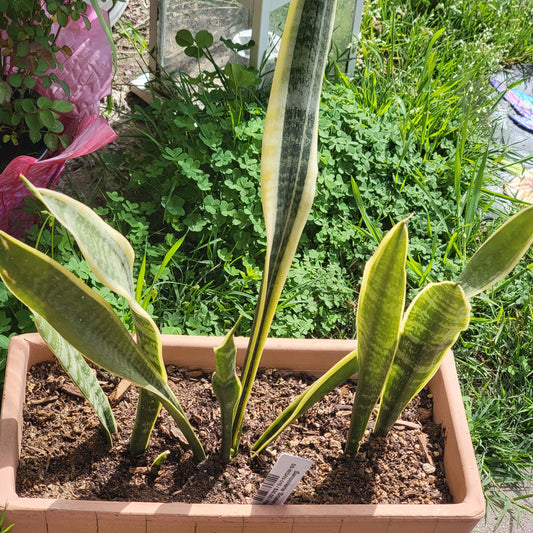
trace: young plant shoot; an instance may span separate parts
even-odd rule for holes
[[[215,355],[216,371],[212,376],[212,386],[215,394],[220,405],[221,415],[221,428],[222,436],[220,450],[220,456],[225,462],[229,462],[231,455],[232,434],[233,418],[236,406],[242,390],[242,386],[239,378],[236,372],[236,354],[237,352],[233,336],[238,325],[239,320],[226,336],[222,345],[214,349]]]

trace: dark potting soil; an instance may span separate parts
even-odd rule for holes
[[[110,449],[100,429],[98,420],[77,389],[56,363],[41,363],[33,368],[28,376],[23,440],[16,487],[20,496],[72,499],[205,503],[249,503],[280,454],[285,452],[311,459],[313,464],[286,503],[410,503],[431,504],[451,502],[442,467],[442,440],[440,427],[432,422],[432,396],[424,391],[412,401],[386,439],[366,436],[359,453],[355,457],[342,453],[349,424],[355,385],[350,382],[337,389],[303,415],[260,456],[252,458],[250,448],[254,441],[283,408],[313,380],[309,376],[281,370],[259,371],[245,423],[240,454],[228,465],[221,464],[216,454],[219,439],[218,406],[212,392],[209,376],[198,370],[185,371],[169,366],[169,383],[189,417],[208,453],[208,459],[197,464],[174,421],[164,410],[157,421],[147,453],[133,459],[127,450],[135,411],[137,391],[131,386],[113,407],[119,430]],[[111,394],[118,384],[118,379],[98,370],[98,377],[105,391]],[[153,460],[166,450],[171,452],[160,466],[152,467]]]

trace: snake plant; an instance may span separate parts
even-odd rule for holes
[[[162,404],[170,412],[187,439],[197,460],[205,458],[204,450],[179,403],[167,384],[158,327],[142,306],[142,287],[135,292],[133,281],[133,251],[129,243],[86,206],[62,194],[26,184],[34,194],[73,235],[96,277],[106,286],[126,299],[134,320],[136,340],[128,332],[110,306],[102,298],[55,261],[0,231],[0,275],[9,289],[33,311],[39,331],[96,410],[110,437],[116,428],[110,408],[84,358],[136,384],[141,390],[130,450],[135,454],[144,451]],[[375,403],[380,401],[375,433],[385,435],[410,399],[427,383],[462,330],[468,326],[470,311],[468,299],[493,285],[511,270],[533,242],[533,207],[528,207],[507,221],[476,253],[457,280],[427,285],[405,311],[405,268],[408,246],[407,221],[401,221],[386,235],[365,268],[357,314],[358,346],[312,385],[285,410],[256,443],[253,451],[260,452],[294,419],[357,371],[359,378],[346,449],[357,451]],[[292,261],[313,201],[317,172],[318,109],[336,7],[336,0],[292,0],[273,80],[264,129],[261,174],[262,201],[267,235],[265,267],[256,311],[240,381],[235,372],[234,328],[215,352],[216,371],[212,378],[213,388],[222,408],[222,457],[227,461],[238,449],[244,415],[267,335]]]
[[[319,107],[321,90],[333,27],[336,5],[336,0],[293,0],[290,5],[273,80],[265,122],[262,151],[261,176],[262,200],[267,236],[267,249],[261,289],[241,377],[243,388],[235,414],[233,428],[233,452],[238,448],[245,410],[268,333],[290,265],[313,202],[318,169],[317,152]]]
[[[385,237],[365,269],[357,313],[358,346],[291,403],[266,430],[253,446],[254,452],[258,453],[265,449],[283,429],[357,370],[359,375],[350,428],[347,437],[346,450],[353,453],[358,450],[372,410],[379,399],[379,409],[373,434],[385,436],[410,400],[422,389],[436,372],[443,358],[456,341],[460,332],[467,328],[470,318],[470,298],[491,287],[511,271],[533,242],[533,205],[522,210],[512,217],[487,239],[470,260],[457,280],[429,284],[422,289],[404,313],[403,310],[407,242],[406,221],[399,222]]]
[[[57,262],[5,233],[0,231],[0,274],[7,288],[34,312],[39,331],[70,375],[84,393],[88,390],[94,391],[99,387],[91,371],[87,371],[82,355],[97,365],[137,385],[140,391],[136,422],[131,441],[131,452],[137,455],[145,449],[161,404],[165,405],[186,437],[197,459],[204,459],[205,453],[179,403],[167,384],[158,327],[135,299],[133,284],[133,250],[127,240],[108,225],[87,206],[61,193],[35,187],[26,181],[26,185],[57,219],[72,233],[94,274],[104,285],[124,297],[130,306],[136,327],[136,342],[131,336],[107,302]],[[114,431],[110,409],[101,399],[89,397],[93,404],[98,403],[98,412],[109,432]]]

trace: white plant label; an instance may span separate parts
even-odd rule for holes
[[[311,460],[291,455],[286,453],[282,453],[253,498],[251,504],[283,504],[292,492],[312,464]]]

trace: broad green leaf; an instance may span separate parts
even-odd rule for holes
[[[6,286],[16,297],[42,317],[69,343],[95,364],[127,380],[157,396],[174,418],[190,444],[196,458],[200,460],[205,457],[203,449],[176,398],[158,371],[146,358],[109,304],[66,269],[45,255],[0,231],[0,274]]]
[[[59,192],[35,187],[23,177],[27,186],[52,214],[74,237],[83,255],[97,278],[110,289],[126,298],[132,312],[138,343],[147,360],[157,369],[164,380],[166,380],[166,372],[163,360],[159,331],[154,321],[137,301],[133,284],[133,274],[134,252],[129,242],[118,232],[112,228],[91,209],[85,205]],[[152,398],[144,398],[151,393],[141,390],[135,427],[131,440],[132,454],[137,455],[145,450],[153,427],[160,410],[159,402]]]
[[[59,143],[58,139],[56,135],[51,133],[45,133],[43,137],[44,142],[46,146],[49,150],[53,152],[53,151],[57,150]]]
[[[533,206],[529,206],[513,216],[485,241],[470,260],[458,279],[465,293],[466,297],[470,298],[489,288],[508,274],[514,267],[533,242]]]
[[[24,116],[24,120],[27,126],[30,130],[32,132],[39,132],[41,127],[41,123],[37,114],[28,114]]]
[[[52,102],[51,109],[60,113],[67,113],[71,111],[72,111],[73,107],[72,103],[65,100],[56,100]]]
[[[376,435],[385,436],[410,400],[422,389],[436,372],[443,358],[456,341],[460,333],[468,327],[470,311],[470,306],[460,284],[451,282],[428,284],[417,296],[410,305],[402,322],[399,344],[392,367],[386,382],[374,431]]]
[[[347,451],[357,452],[373,409],[381,394],[397,348],[401,320],[405,302],[406,273],[405,269],[408,241],[407,229],[405,221],[401,221],[388,232],[365,267],[361,287],[357,313],[357,332],[359,371],[355,398],[353,406],[351,423],[346,446]]]
[[[350,378],[357,371],[359,366],[357,355],[357,349],[346,356],[312,384],[287,407],[265,431],[253,445],[252,450],[255,453],[260,453],[287,427],[297,418],[303,414],[316,403],[321,400],[330,392]]]
[[[99,418],[108,439],[109,445],[113,444],[111,435],[117,431],[116,423],[110,406],[107,398],[102,390],[94,373],[78,350],[68,343],[40,316],[33,311],[36,326],[41,336],[53,352],[65,370],[90,404]]]
[[[51,108],[53,103],[52,100],[46,97],[40,96],[37,100],[37,104],[38,108],[42,110],[49,109]]]
[[[35,187],[28,180],[23,179],[30,191],[42,202],[56,219],[72,234],[95,276],[107,287],[126,299],[132,311],[139,343],[151,363],[159,369],[162,376],[166,377],[158,328],[150,316],[136,300],[133,279],[134,252],[129,242],[117,231],[110,226],[89,207],[59,192]]]
[[[246,406],[257,370],[263,349],[285,280],[313,201],[318,168],[317,157],[318,120],[321,89],[330,42],[337,0],[293,0],[290,5],[276,66],[264,127],[261,170],[262,203],[267,235],[267,246],[264,273],[249,344],[242,372],[243,391],[235,415],[233,430],[233,451],[237,450]]]
[[[134,295],[133,282],[133,274],[134,251],[128,241],[117,231],[112,228],[91,209],[87,206],[59,192],[33,186],[26,178],[22,178],[28,188],[47,208],[51,213],[74,237],[81,251],[95,275],[105,285],[126,298]]]
[[[7,82],[3,80],[0,80],[0,104],[8,103],[9,102],[11,98],[12,92],[11,88]]]
[[[9,76],[7,80],[11,87],[16,88],[20,87],[22,85],[23,79],[23,74],[21,73],[14,73]]]
[[[201,30],[195,34],[195,40],[198,45],[199,46],[203,48],[208,48],[213,44],[214,38],[213,40],[213,35],[209,32],[205,30]]]
[[[189,30],[185,29],[184,29],[177,31],[175,38],[177,44],[182,47],[189,46],[194,44],[194,38]]]

